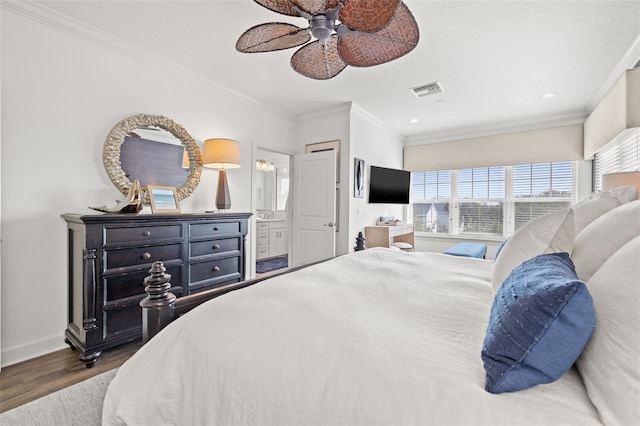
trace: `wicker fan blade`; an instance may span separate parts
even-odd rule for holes
[[[302,47],[295,52],[291,59],[291,65],[294,70],[304,76],[318,80],[326,80],[332,78],[341,72],[347,65],[340,57],[337,51],[337,45],[338,37],[334,35],[328,40],[326,48],[318,41],[310,43]]]
[[[400,0],[327,0],[327,8],[333,8],[341,1],[344,6],[339,15],[339,20],[352,30],[371,33],[379,31],[389,24],[397,10],[398,6],[401,2]]]
[[[338,51],[342,59],[349,65],[360,67],[367,67],[382,64],[397,59],[413,50],[419,41],[419,29],[414,17],[404,3],[400,3],[397,11],[389,25],[379,32],[373,33],[353,32],[340,37],[338,43]]]
[[[298,12],[295,10],[294,5],[295,4],[293,0],[254,0],[255,2],[268,9],[275,12],[291,16],[299,16]]]
[[[267,23],[253,27],[246,31],[241,35],[236,43],[236,49],[240,52],[247,53],[266,52],[286,49],[302,45],[310,41],[311,37],[307,29],[302,29],[294,25],[282,23]]]
[[[291,0],[296,4],[302,9],[311,15],[314,15],[325,12],[327,8],[327,0]]]

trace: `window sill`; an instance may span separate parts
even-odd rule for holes
[[[447,234],[437,234],[439,235],[423,232],[415,232],[415,239],[434,240],[460,240],[472,242],[484,242],[501,243],[506,237],[499,236],[485,235],[479,235],[459,234],[455,235]]]

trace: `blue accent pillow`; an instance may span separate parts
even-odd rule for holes
[[[559,379],[573,364],[579,356],[594,330],[595,316],[592,299],[585,284],[577,278],[573,263],[566,252],[541,255],[525,261],[511,272],[496,294],[493,304],[481,355],[486,373],[485,388],[490,393],[513,392]]]
[[[498,257],[499,253],[500,253],[504,246],[508,241],[511,238],[509,237],[508,237],[501,243],[497,249],[494,259],[494,262]]]

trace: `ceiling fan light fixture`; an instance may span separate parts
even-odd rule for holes
[[[291,65],[295,71],[307,77],[322,80],[333,78],[347,66],[366,67],[382,64],[399,58],[415,48],[419,39],[419,30],[414,17],[404,3],[399,0],[254,0],[259,4],[273,11],[287,15],[304,17],[308,21],[309,27],[300,28],[290,24],[276,23],[269,23],[256,26],[243,33],[236,43],[236,49],[243,53],[266,52],[301,46],[291,58]],[[312,35],[317,41],[309,43]]]
[[[334,22],[325,18],[327,17],[323,15],[318,15],[309,22],[312,36],[319,40],[323,45],[330,38],[334,30]]]

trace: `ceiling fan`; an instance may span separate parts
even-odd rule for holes
[[[359,67],[367,67],[381,64],[400,58],[415,48],[419,39],[419,31],[416,21],[407,6],[400,0],[253,0],[266,8],[285,15],[302,17],[308,21],[309,26],[305,28],[286,23],[265,23],[250,28],[241,35],[236,44],[236,49],[240,52],[246,53],[269,52],[301,46],[291,57],[291,66],[297,72],[312,79],[323,80],[332,78],[338,74],[348,65]]]

